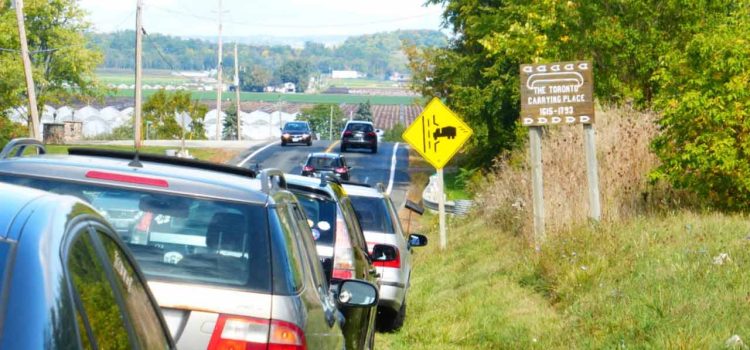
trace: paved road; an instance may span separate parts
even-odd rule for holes
[[[378,154],[372,154],[367,150],[355,150],[349,151],[344,154],[351,168],[352,181],[366,183],[372,185],[379,183],[391,188],[391,196],[397,206],[401,207],[404,203],[410,180],[408,172],[408,147],[402,143],[380,142]],[[310,152],[339,152],[338,142],[320,140],[314,142],[311,147],[293,145],[282,147],[278,141],[252,147],[243,153],[241,157],[234,161],[239,165],[253,169],[258,168],[277,168],[287,173],[301,174],[302,165]]]

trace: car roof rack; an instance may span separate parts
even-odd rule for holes
[[[213,171],[255,178],[257,173],[250,169],[234,166],[221,164],[198,160],[161,155],[144,153],[138,153],[138,160],[163,164],[182,166],[198,169]],[[133,160],[136,156],[135,152],[74,147],[67,150],[69,155],[85,156],[102,157],[129,160]]]
[[[259,176],[261,183],[261,189],[265,194],[269,195],[276,191],[283,190],[287,190],[287,185],[286,180],[282,171],[278,169],[271,168],[262,170],[259,174]]]
[[[45,147],[43,143],[36,139],[30,138],[17,138],[8,142],[4,148],[0,152],[0,159],[6,159],[14,157],[21,157],[25,151],[29,147],[35,147],[39,154],[46,154],[47,152]]]

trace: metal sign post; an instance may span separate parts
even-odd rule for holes
[[[529,126],[532,178],[534,230],[535,245],[538,250],[545,239],[544,224],[545,215],[544,209],[541,142],[543,126],[583,124],[589,188],[590,216],[595,221],[601,220],[601,215],[594,131],[593,126],[594,121],[593,78],[593,68],[590,61],[573,61],[544,64],[526,64],[520,66],[521,100],[521,121],[523,126]]]
[[[465,143],[473,133],[472,129],[467,125],[454,113],[437,98],[434,99],[427,105],[420,116],[404,131],[402,138],[426,160],[434,166],[437,172],[438,182],[438,204],[440,231],[440,247],[443,251],[447,245],[447,239],[445,217],[445,201],[443,168]]]

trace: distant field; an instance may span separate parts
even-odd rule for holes
[[[160,70],[144,70],[143,77],[143,84],[153,85],[157,84],[162,85],[187,83],[191,81],[189,78],[181,77],[172,75],[170,71]],[[100,81],[105,84],[112,84],[116,85],[123,84],[134,84],[134,72],[128,70],[106,69],[104,70],[97,70],[96,74]]]
[[[324,79],[324,85],[329,87],[333,86],[337,87],[354,88],[383,89],[400,88],[399,84],[390,81],[367,79]]]
[[[266,93],[255,93],[243,92],[240,99],[244,102],[273,102],[280,101],[294,103],[316,104],[317,103],[331,103],[340,104],[342,103],[353,104],[365,102],[369,100],[372,105],[410,105],[414,103],[422,104],[420,100],[413,97],[403,96],[372,96],[350,95],[324,94],[288,94]],[[199,92],[192,92],[193,98],[204,100],[216,100],[216,92]],[[127,90],[122,91],[117,91],[113,96],[120,97],[133,97],[133,91]],[[156,92],[155,90],[144,90],[144,97],[148,97]],[[224,93],[226,97],[233,98],[234,94]]]

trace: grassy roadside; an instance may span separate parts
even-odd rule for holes
[[[750,340],[750,312],[750,279],[746,278],[750,257],[750,224],[745,217],[684,212],[657,217],[635,219],[623,224],[581,228],[560,234],[537,255],[522,236],[514,236],[477,218],[450,221],[449,250],[439,252],[434,218],[426,217],[431,245],[416,252],[406,325],[399,333],[378,335],[378,346],[387,349],[492,349],[519,348],[559,349],[642,348],[723,348],[726,340],[735,334]],[[718,265],[722,253],[729,256]]]
[[[198,159],[219,163],[225,163],[238,155],[241,150],[214,148],[188,148],[189,153]],[[86,145],[47,145],[46,148],[50,154],[62,154],[67,153],[67,149],[71,147],[96,148],[102,149],[126,151],[132,151],[134,147],[130,146],[96,145],[97,146]],[[174,147],[168,147],[149,146],[141,148],[143,153],[165,154],[165,151],[169,149],[177,149]]]

